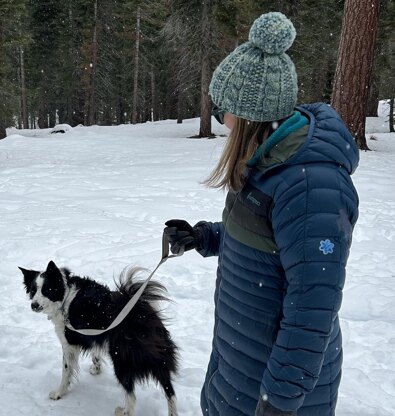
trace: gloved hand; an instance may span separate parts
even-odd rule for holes
[[[266,400],[265,401],[263,397],[261,397],[259,401],[255,412],[255,416],[295,416],[297,415],[296,411],[285,411],[278,409],[273,406]]]
[[[164,229],[164,233],[167,237],[169,241],[172,254],[178,254],[183,246],[185,252],[195,248],[201,248],[200,246],[202,237],[198,227],[192,227],[187,221],[178,219],[173,219],[166,222],[165,225],[168,226]]]

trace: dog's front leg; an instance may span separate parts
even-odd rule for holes
[[[49,398],[53,400],[57,400],[64,396],[67,392],[69,386],[73,377],[77,377],[76,376],[78,372],[78,368],[79,348],[69,345],[62,345],[63,351],[63,361],[62,376],[60,384],[57,390],[50,392]]]

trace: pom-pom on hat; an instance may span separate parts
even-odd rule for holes
[[[297,98],[297,76],[293,62],[285,52],[290,48],[296,36],[296,32],[292,23],[284,14],[277,12],[271,12],[260,16],[253,24],[250,30],[248,41],[238,47],[220,63],[214,72],[211,82],[209,92],[214,103],[222,110],[248,120],[257,121],[275,121],[289,116],[293,113]]]

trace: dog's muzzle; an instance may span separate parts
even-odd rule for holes
[[[33,302],[31,305],[32,310],[35,312],[40,312],[44,309],[43,308],[38,302]]]

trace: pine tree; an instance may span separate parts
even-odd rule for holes
[[[0,138],[6,137],[6,127],[10,126],[14,124],[13,120],[16,119],[22,128],[21,111],[22,104],[21,99],[22,90],[21,86],[20,57],[20,51],[27,47],[29,43],[29,38],[25,30],[26,20],[26,0],[0,0]],[[26,115],[24,119],[26,124]],[[22,126],[27,128],[27,125]]]
[[[56,0],[0,0],[0,117],[5,125],[36,126],[36,119],[41,128],[59,121],[71,124],[107,124],[131,122],[134,113],[135,123],[174,117],[179,122],[186,118],[201,116],[200,136],[211,135],[210,101],[208,94],[208,86],[214,69],[233,49],[248,39],[248,33],[252,23],[260,14],[280,10],[292,19],[297,30],[297,37],[289,53],[296,65],[299,83],[299,101],[329,101],[333,83],[338,45],[340,37],[343,0],[205,0],[67,0],[60,2]],[[394,82],[394,0],[377,0],[387,5],[381,16],[380,33],[382,45],[374,71],[371,109],[379,98],[391,98]],[[136,34],[137,12],[140,8],[140,28],[138,38]]]
[[[367,110],[367,116],[373,117],[377,116],[378,104],[380,99],[388,99],[394,93],[392,85],[395,85],[395,76],[393,68],[395,67],[395,36],[393,28],[395,21],[395,0],[380,0],[380,10],[379,23],[374,59],[372,75],[370,86]]]
[[[194,107],[195,100],[199,93],[200,83],[200,35],[201,31],[200,22],[200,2],[194,1],[174,0],[169,2],[170,13],[163,29],[163,35],[166,42],[166,49],[169,55],[170,61],[170,65],[173,69],[170,75],[171,88],[169,97],[175,103],[173,108],[176,108],[176,117],[180,123],[187,114],[189,109]],[[169,104],[173,107],[172,103]]]
[[[339,113],[354,136],[360,149],[368,150],[365,134],[366,108],[368,99],[369,85],[371,78],[379,12],[379,0],[345,0],[344,17],[334,85],[332,99],[332,105]]]
[[[380,38],[382,45],[380,56],[378,58],[378,63],[375,67],[375,71],[378,75],[379,80],[378,85],[378,94],[377,98],[380,100],[394,98],[395,94],[395,70],[394,72],[395,64],[395,33],[394,29],[395,19],[395,0],[387,0],[381,14],[380,27]]]
[[[193,137],[209,137],[213,136],[211,129],[211,101],[208,93],[208,89],[214,69],[227,53],[231,51],[236,44],[235,37],[234,21],[230,23],[230,16],[235,17],[236,11],[232,0],[213,0],[197,1],[171,0],[172,9],[164,29],[164,34],[172,54],[174,69],[173,73],[174,95],[177,101],[178,120],[180,123],[186,115],[185,107],[191,112],[196,110],[201,119],[199,135]]]
[[[55,125],[56,117],[57,102],[61,97],[61,81],[59,77],[62,72],[62,53],[60,40],[63,27],[66,24],[63,6],[56,0],[43,0],[39,2],[30,1],[30,11],[31,15],[30,28],[33,42],[26,60],[30,68],[29,78],[31,83],[31,87],[37,91],[37,99],[36,106],[38,114],[38,127],[43,128]]]

